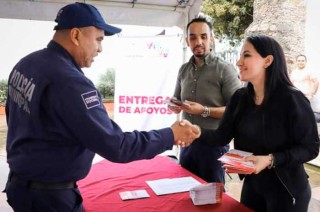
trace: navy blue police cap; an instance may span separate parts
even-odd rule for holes
[[[58,24],[54,28],[54,30],[68,29],[86,27],[90,26],[94,26],[100,29],[104,30],[105,36],[109,36],[121,32],[121,29],[110,25],[106,23],[97,8],[89,4],[77,2],[72,4],[67,5],[59,10],[55,21]]]

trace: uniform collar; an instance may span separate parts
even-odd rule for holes
[[[52,40],[51,40],[48,45],[47,44],[48,49],[53,49],[53,50],[58,52],[58,53],[63,55],[65,58],[69,59],[80,72],[83,73],[82,69],[80,67],[69,53],[66,49],[64,49],[61,45],[56,42]]]

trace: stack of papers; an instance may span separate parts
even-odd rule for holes
[[[150,181],[146,181],[146,182],[157,195],[162,195],[176,193],[190,191],[190,189],[196,186],[201,184],[200,182],[196,180],[192,177],[182,177],[178,178],[168,179],[168,178]]]
[[[200,185],[195,187],[190,190],[190,196],[192,200],[194,205],[200,205],[211,204],[220,203],[222,199],[223,186],[222,183],[208,183],[210,184],[206,184]]]
[[[247,174],[252,174],[254,171],[254,164],[251,162],[245,162],[244,159],[246,157],[252,155],[252,153],[244,151],[233,149],[232,149],[226,153],[221,157],[218,160],[222,162],[224,167],[228,173]]]

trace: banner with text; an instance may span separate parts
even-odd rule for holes
[[[115,121],[121,126],[124,131],[139,130],[148,130],[161,128],[170,126],[175,121],[177,116],[168,109],[166,102],[173,94],[179,68],[183,62],[181,37],[177,36],[158,36],[154,37],[142,37],[126,39],[121,37],[121,44],[126,51],[124,54],[123,62],[116,68],[115,83],[114,114]]]

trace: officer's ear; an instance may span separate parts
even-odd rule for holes
[[[81,39],[79,39],[81,35],[81,30],[78,28],[72,28],[70,31],[70,38],[73,44],[76,44],[74,45],[78,46],[80,45],[80,41],[79,40]]]

